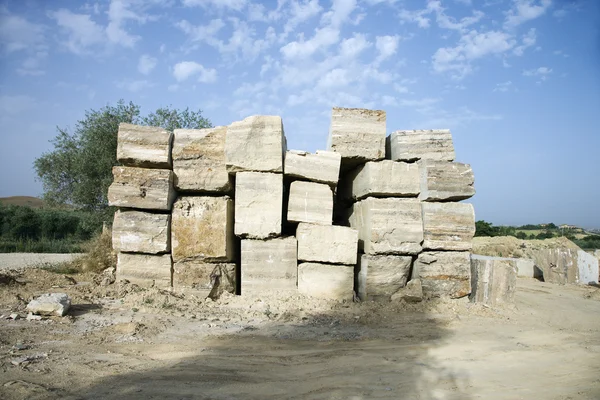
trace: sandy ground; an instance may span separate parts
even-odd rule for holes
[[[60,254],[38,253],[0,253],[0,272],[4,269],[20,269],[28,267],[42,266],[46,264],[52,264],[71,261],[82,254]]]
[[[68,316],[35,321],[0,319],[0,399],[438,399],[600,399],[600,289],[593,287],[557,286],[527,279],[519,280],[515,305],[494,309],[468,303],[467,299],[420,304],[390,303],[338,303],[308,299],[299,295],[244,298],[228,295],[215,302],[155,289],[142,289],[130,284],[96,285],[94,274],[68,276],[36,269],[0,274],[0,315],[15,312],[25,315],[24,307],[31,297],[47,292],[67,292],[75,304]],[[19,364],[23,356],[38,357]]]

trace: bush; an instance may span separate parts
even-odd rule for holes
[[[84,246],[86,250],[86,254],[74,262],[80,265],[81,270],[85,272],[100,272],[107,268],[113,267],[116,268],[117,257],[112,247],[112,235],[111,231],[107,229],[95,237]]]

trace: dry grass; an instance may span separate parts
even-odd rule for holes
[[[107,268],[114,267],[116,268],[116,263],[117,259],[116,254],[113,250],[112,245],[112,231],[107,229],[100,234],[85,245],[86,254],[81,257],[78,261],[81,265],[81,270],[84,272],[100,272]]]

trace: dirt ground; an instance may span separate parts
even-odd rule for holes
[[[97,285],[97,275],[87,274],[69,276],[37,269],[0,270],[0,340],[0,399],[458,399],[600,399],[600,289],[594,287],[558,286],[527,279],[519,279],[516,305],[493,309],[468,303],[468,299],[411,304],[402,303],[339,303],[308,299],[299,295],[250,297],[226,296],[215,302],[155,289],[144,289],[128,284]],[[74,304],[68,316],[35,321],[7,319],[12,312],[26,318],[25,306],[32,297],[49,292],[68,292]]]

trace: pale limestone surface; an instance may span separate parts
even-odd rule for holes
[[[245,239],[241,241],[241,294],[258,294],[264,291],[297,291],[297,240],[293,237],[286,237],[263,240],[255,240]]]
[[[423,292],[422,287],[421,280],[417,278],[418,279],[411,279],[406,285],[406,286],[400,289],[395,293],[391,297],[391,301],[403,300],[406,302],[412,303],[421,302],[423,299]]]
[[[286,143],[281,116],[252,116],[233,123],[228,128],[225,143],[225,157],[227,170],[231,173],[243,171],[278,172],[283,173],[283,160],[286,149]]]
[[[296,235],[298,242],[298,259],[304,261],[310,261],[340,264],[355,265],[357,261],[358,233],[357,231],[348,227],[319,225],[314,224],[300,223],[297,228]]]
[[[460,251],[472,249],[472,240],[475,233],[475,216],[472,204],[464,203],[430,203],[424,202],[422,205],[424,238],[423,245],[423,249],[430,250],[449,250]]]
[[[163,128],[120,123],[119,125],[117,145],[117,160],[126,166],[156,168],[171,168],[171,152],[172,134]]]
[[[401,130],[393,132],[387,139],[387,158],[396,161],[414,161],[422,159],[445,161],[452,161],[456,158],[451,134],[449,130],[445,129],[440,130]]]
[[[153,255],[130,253],[118,253],[117,260],[117,280],[127,280],[140,286],[146,287],[171,288],[172,266],[171,254]]]
[[[388,301],[392,298],[390,297],[406,284],[412,263],[412,256],[382,255],[370,255],[364,254],[359,258],[358,273],[357,277],[358,283],[358,295],[361,300],[381,300]]]
[[[417,199],[394,198],[374,198],[370,197],[355,203],[349,221],[351,227],[358,230],[359,236],[359,248],[367,254],[418,254],[422,249],[421,244],[423,240],[423,227],[421,205]]]
[[[582,250],[578,250],[577,255],[577,266],[578,270],[577,279],[577,283],[585,285],[592,284],[598,284],[599,270],[599,263],[597,258],[593,255],[586,252]]]
[[[175,187],[181,191],[195,192],[218,193],[229,194],[233,189],[232,179],[227,170],[225,164],[225,141],[228,128],[221,126],[207,129],[175,129],[172,152]]]
[[[518,277],[536,278],[536,269],[534,261],[530,259],[515,259],[517,270]]]
[[[388,160],[383,160],[379,161],[372,161],[358,167],[344,178],[343,182],[340,186],[340,197],[344,199],[360,200],[368,196],[381,197],[416,197],[420,191],[420,187],[419,168],[417,164],[392,161]]]
[[[236,264],[232,263],[206,263],[202,261],[193,260],[174,262],[173,271],[173,287],[175,291],[192,294],[201,298],[209,297],[216,300],[224,292],[235,294],[236,288]]]
[[[372,110],[353,108],[342,108],[334,107],[332,110],[332,115],[328,141],[328,150],[340,153],[343,159],[362,161],[365,160],[379,160],[385,158],[386,115],[385,111],[379,110]]]
[[[198,196],[183,196],[178,198],[173,207],[171,222],[171,248],[174,261],[194,259],[214,262],[225,261],[235,261],[235,250],[233,230],[234,206],[233,201],[227,196],[218,197]]]
[[[420,253],[414,263],[412,277],[413,279],[417,278],[421,280],[424,297],[443,297],[458,298],[466,296],[471,292],[470,269],[470,253],[466,251],[465,252],[443,251],[433,251]]]
[[[238,172],[236,176],[235,193],[235,235],[245,238],[263,239],[280,235],[282,230],[283,208],[283,175],[272,173],[248,172]]]
[[[291,183],[289,197],[287,216],[287,220],[291,222],[303,222],[327,225],[332,225],[333,209],[333,192],[327,184],[299,181],[295,181]]]
[[[453,162],[424,160],[419,163],[421,192],[418,198],[423,201],[455,201],[467,199],[471,197],[475,194],[473,170],[469,164]]]
[[[34,315],[57,316],[63,317],[62,316],[66,315],[71,305],[71,300],[67,294],[63,293],[51,293],[47,294],[44,294],[30,301],[25,309]]]
[[[173,202],[176,196],[173,186],[173,178],[172,171],[163,169],[153,169],[130,167],[115,166],[112,170],[114,179],[108,190],[108,201],[110,206],[139,209],[158,210],[170,210]]]
[[[114,250],[120,252],[132,252],[154,254],[170,252],[170,222],[171,216],[168,214],[159,214],[137,211],[128,211],[118,210],[115,214],[112,229],[112,241]]]
[[[315,155],[304,151],[291,150],[286,152],[285,161],[285,175],[297,178],[300,178],[315,182],[324,183],[334,186],[338,184],[341,162],[341,154],[334,152],[317,150]]]
[[[514,299],[517,288],[517,267],[515,259],[475,255],[471,255],[471,289],[470,302],[481,303],[491,306],[502,304],[510,304],[514,303]]]
[[[354,296],[353,286],[354,284],[354,274],[352,266],[323,264],[319,263],[306,262],[298,265],[298,291],[312,297],[341,301],[352,301]]]

